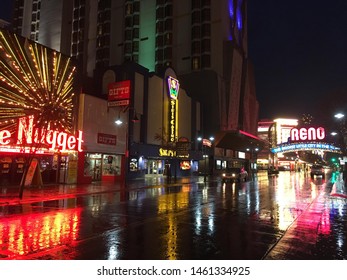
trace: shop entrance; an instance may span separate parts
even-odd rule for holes
[[[148,160],[147,173],[149,175],[156,175],[160,176],[163,175],[164,167],[163,160]]]
[[[91,159],[90,161],[92,173],[91,172],[92,177],[92,181],[101,181],[101,177],[102,163],[102,159],[100,158],[94,158],[96,159]]]

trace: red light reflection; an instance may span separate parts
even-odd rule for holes
[[[57,212],[33,214],[8,218],[2,218],[0,222],[0,256],[12,259],[34,253],[61,245],[70,243],[77,239],[78,235],[81,211],[80,207]]]

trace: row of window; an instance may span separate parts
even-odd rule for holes
[[[210,6],[211,2],[211,0],[192,0],[192,9],[198,9],[202,7]]]
[[[125,6],[125,15],[128,16],[133,15],[131,14],[138,13],[140,10],[140,1],[134,1],[130,3],[126,3]]]
[[[140,19],[139,14],[135,14],[131,16],[126,16],[125,19],[125,28],[129,27],[133,27],[135,25],[139,25],[140,23]]]
[[[203,39],[202,41],[193,41],[192,44],[192,49],[191,51],[193,55],[196,54],[210,52],[211,50],[211,40],[207,39]]]
[[[210,68],[211,66],[211,56],[208,54],[204,54],[204,55],[192,57],[192,62],[191,60],[192,66],[192,70],[198,70],[206,68]]]
[[[125,39],[126,41],[136,39],[140,38],[139,37],[139,28],[135,28],[131,29],[125,30]]]
[[[198,24],[202,22],[207,22],[211,21],[211,12],[209,8],[205,8],[205,9],[193,11],[192,14],[191,22],[194,26],[194,24]]]
[[[203,38],[206,37],[210,37],[211,35],[211,25],[208,23],[204,23],[206,24],[198,25],[194,25],[191,30],[192,40],[197,39]]]

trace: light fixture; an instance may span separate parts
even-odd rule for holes
[[[340,119],[344,117],[344,114],[340,113],[338,113],[334,115],[335,118]]]
[[[121,125],[123,123],[121,119],[119,118],[114,122],[118,125]]]

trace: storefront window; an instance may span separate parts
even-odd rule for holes
[[[104,157],[103,158],[102,175],[108,176],[111,175],[120,175],[121,171],[121,156],[113,155],[108,155],[106,154],[102,156]]]
[[[136,158],[132,158],[130,161],[130,171],[138,171],[138,160]]]

